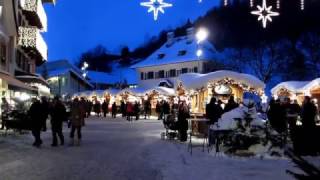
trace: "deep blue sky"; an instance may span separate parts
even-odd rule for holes
[[[122,45],[128,45],[131,50],[144,42],[153,35],[157,35],[161,30],[183,24],[189,18],[193,20],[200,16],[205,14],[209,9],[218,4],[219,0],[204,0],[200,5],[197,0],[164,0],[173,4],[173,7],[165,9],[165,14],[160,14],[158,21],[153,21],[153,13],[147,14],[147,8],[139,6],[141,2],[150,0],[62,0],[58,0],[55,6],[49,5],[45,5],[48,18],[49,30],[44,36],[49,48],[49,61],[65,58],[73,61],[77,59],[81,53],[100,44],[104,45],[110,52],[118,52]]]

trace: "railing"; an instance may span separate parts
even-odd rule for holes
[[[48,53],[48,49],[47,45],[42,36],[40,32],[40,30],[35,27],[19,27],[19,38],[18,45],[24,47],[24,48],[28,48],[35,49],[42,58],[42,60],[47,60]]]
[[[39,26],[40,29],[45,32],[47,31],[47,17],[46,13],[42,4],[42,0],[20,0],[20,5],[23,11],[27,13],[25,14],[29,17],[28,18],[33,18],[29,20],[30,22],[34,22],[37,24],[33,24]],[[34,18],[36,18],[37,19],[33,19]]]

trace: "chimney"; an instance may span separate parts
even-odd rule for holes
[[[191,27],[186,30],[187,32],[187,43],[192,43],[192,41],[193,41],[195,37],[193,36],[195,36],[195,32],[193,27]]]
[[[167,46],[171,46],[174,42],[174,36],[175,36],[174,32],[168,32],[167,35]]]

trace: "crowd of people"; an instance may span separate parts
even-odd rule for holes
[[[28,113],[32,123],[32,133],[35,139],[33,146],[40,147],[42,143],[41,136],[41,132],[46,130],[46,123],[50,116],[52,135],[52,146],[58,146],[60,140],[60,145],[64,145],[63,122],[67,122],[70,129],[70,137],[72,146],[75,142],[74,137],[76,132],[78,139],[77,143],[79,144],[82,137],[81,130],[85,123],[84,119],[87,118],[94,112],[96,116],[101,116],[106,117],[110,112],[112,118],[116,118],[118,113],[129,121],[135,120],[139,120],[141,115],[145,119],[149,119],[152,113],[152,107],[150,99],[143,101],[142,105],[137,101],[133,103],[121,101],[120,107],[114,102],[109,107],[109,103],[106,99],[101,103],[97,100],[90,101],[83,98],[76,98],[70,102],[64,103],[57,96],[51,101],[44,97],[39,100],[34,98]],[[282,134],[292,133],[296,129],[298,117],[301,117],[302,127],[308,131],[313,129],[316,125],[316,118],[318,111],[316,104],[307,95],[302,106],[298,104],[297,100],[291,101],[288,97],[281,101],[280,99],[271,99],[267,109],[264,113],[267,114],[268,121],[273,129]],[[156,102],[155,111],[159,120],[165,120],[170,115],[174,115],[177,119],[173,128],[179,131],[179,136],[181,141],[187,141],[187,136],[188,124],[187,120],[190,116],[190,108],[184,100],[177,103],[170,101],[161,100]],[[210,124],[216,123],[224,113],[231,111],[239,106],[232,95],[226,104],[212,96],[210,103],[206,105],[206,117],[210,120]],[[3,97],[1,107],[2,111],[2,115],[7,114],[4,112],[9,111],[9,103]],[[1,126],[2,130],[5,126],[2,122]]]
[[[47,130],[46,126],[48,118],[50,117],[52,136],[52,146],[55,147],[59,145],[64,145],[65,139],[63,133],[63,124],[64,122],[68,123],[68,127],[71,128],[70,133],[70,145],[74,145],[75,141],[74,136],[77,131],[77,145],[80,145],[81,140],[82,136],[81,133],[81,129],[85,124],[84,120],[86,116],[86,102],[82,97],[81,100],[75,98],[72,102],[68,103],[70,111],[67,111],[66,105],[62,102],[57,95],[53,100],[49,102],[46,97],[42,97],[41,100],[37,99],[34,99],[28,112],[28,116],[30,117],[31,127],[32,133],[35,139],[33,146],[40,147],[42,143],[41,136],[41,132]],[[58,137],[60,142],[58,142]]]

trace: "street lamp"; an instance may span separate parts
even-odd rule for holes
[[[196,35],[197,43],[197,49],[196,53],[198,60],[198,72],[202,71],[200,69],[200,61],[199,61],[201,57],[203,54],[203,50],[201,48],[201,43],[207,39],[209,34],[210,33],[206,30],[208,29],[203,28],[199,28],[199,29],[196,34],[195,37]]]
[[[207,29],[203,28],[201,28],[197,31],[196,36],[198,45],[199,44],[208,38],[209,33],[208,33]]]

